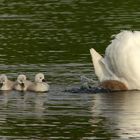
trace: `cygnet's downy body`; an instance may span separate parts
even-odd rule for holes
[[[43,73],[39,73],[35,75],[35,80],[28,88],[28,90],[36,92],[44,92],[49,91],[49,86],[45,79],[44,74]]]
[[[18,76],[17,79],[14,89],[20,91],[26,91],[28,87],[32,84],[32,82],[27,80],[26,75],[21,74],[21,75]]]
[[[14,82],[9,80],[8,79],[6,75],[5,74],[1,74],[0,77],[0,90],[12,90],[14,87]]]

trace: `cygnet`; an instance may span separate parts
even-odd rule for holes
[[[28,87],[32,84],[32,82],[27,80],[26,75],[21,74],[21,75],[18,76],[17,79],[16,83],[14,88],[16,89],[14,90],[22,91],[26,91]]]
[[[45,79],[44,74],[43,73],[39,73],[35,75],[35,80],[28,88],[28,90],[36,92],[44,92],[49,91],[49,86]]]
[[[14,87],[14,82],[9,80],[8,79],[6,75],[5,74],[1,74],[0,77],[0,90],[12,90]]]

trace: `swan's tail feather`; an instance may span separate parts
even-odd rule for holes
[[[91,47],[90,52],[92,59],[93,64],[95,71],[95,73],[99,80],[101,82],[105,80],[113,79],[112,78],[112,76],[114,80],[115,75],[111,72],[105,63],[103,57],[97,52],[92,48]]]
[[[98,53],[92,48],[91,47],[90,52],[92,58],[92,62],[94,67],[95,73],[99,80],[100,81],[102,81],[103,72],[102,68],[100,64],[102,57],[99,53]]]

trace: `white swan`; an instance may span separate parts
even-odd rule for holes
[[[1,74],[0,77],[0,90],[12,90],[14,86],[14,82],[9,80],[5,74]]]
[[[115,36],[115,38],[111,43],[106,49],[104,58],[92,48],[90,51],[92,58],[93,63],[95,71],[95,73],[97,76],[100,82],[102,82],[110,80],[117,81],[125,85],[128,89],[129,90],[133,90],[135,89],[140,90],[140,31],[133,31],[135,32],[129,31],[123,31],[121,32]]]
[[[22,75],[18,75],[17,80],[15,84],[14,89],[20,91],[26,91],[28,87],[32,84],[32,82],[27,80],[26,75],[20,74]]]
[[[36,92],[44,92],[49,90],[49,86],[45,80],[44,74],[43,73],[39,73],[35,75],[35,82],[32,83],[28,88],[28,90]]]

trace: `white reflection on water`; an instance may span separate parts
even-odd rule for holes
[[[95,96],[94,101],[93,99],[94,104],[92,108],[93,117],[101,116],[106,118],[107,122],[106,121],[104,125],[111,131],[114,131],[117,135],[118,136],[122,138],[139,138],[140,136],[140,92],[138,91],[131,91],[127,92],[123,92],[104,94],[97,94],[99,95]]]
[[[1,91],[0,94],[0,108],[1,114],[14,114],[12,115],[24,114],[23,117],[27,115],[32,116],[32,115],[41,117],[43,116],[43,112],[45,108],[44,105],[47,100],[47,93],[41,93],[25,92],[9,91]]]

